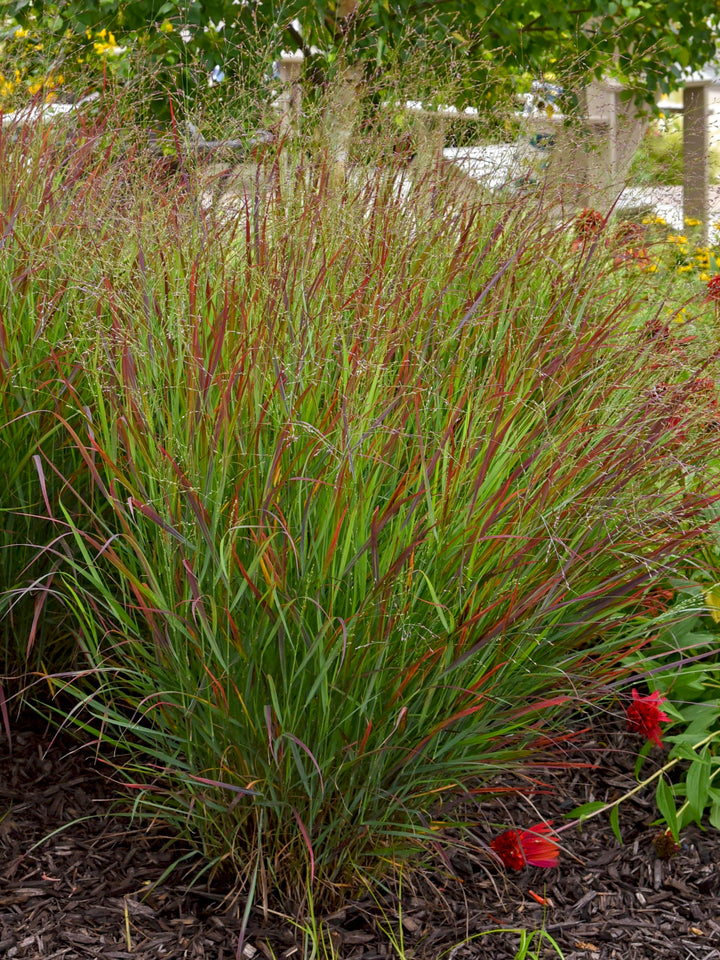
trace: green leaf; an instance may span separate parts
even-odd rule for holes
[[[708,747],[706,745],[700,756],[691,764],[686,777],[687,798],[693,813],[693,817],[699,824],[708,801],[708,791],[710,784],[710,774],[709,753]]]
[[[678,841],[679,831],[674,794],[672,788],[664,778],[661,778],[658,783],[656,791],[656,804],[660,813],[664,820],[674,839]]]
[[[669,755],[670,759],[680,758],[694,763],[697,758],[697,753],[692,747],[691,742],[687,742],[693,738],[687,738],[682,734],[683,739],[678,741],[672,749]],[[666,738],[669,740],[672,738]]]
[[[623,844],[619,823],[619,805],[612,808],[610,815],[610,824],[614,834],[620,844]]]
[[[693,813],[692,809],[689,805],[681,808],[678,814],[678,834],[695,819]]]
[[[602,801],[594,801],[578,806],[565,815],[569,819],[577,819],[581,821],[590,815],[602,809],[608,805]]]
[[[642,765],[653,745],[651,741],[647,741],[642,747],[638,753],[635,764],[634,773],[636,779],[639,779]]]

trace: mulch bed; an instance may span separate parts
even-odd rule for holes
[[[505,876],[482,851],[459,851],[451,856],[452,868],[403,884],[403,904],[381,895],[349,904],[327,921],[327,952],[345,960],[377,960],[398,955],[391,941],[401,937],[407,960],[501,960],[515,957],[521,936],[510,929],[545,930],[557,942],[566,960],[720,960],[720,832],[690,827],[684,831],[680,852],[668,861],[656,857],[652,799],[641,795],[622,805],[623,846],[618,845],[604,815],[561,834],[564,851],[559,869],[529,869]],[[244,903],[205,877],[191,886],[201,862],[165,836],[160,826],[135,830],[125,819],[103,814],[111,794],[102,764],[95,764],[92,753],[28,720],[14,727],[12,754],[3,735],[0,746],[0,957],[10,960],[159,960],[226,960],[236,957]],[[489,823],[526,826],[547,818],[560,825],[567,810],[590,799],[611,799],[632,787],[636,739],[618,728],[601,742],[587,741],[581,750],[596,769],[535,770],[533,793],[480,803],[471,814],[485,843],[492,833]],[[244,960],[304,959],[303,941],[288,920],[252,914],[242,949]],[[534,956],[558,956],[548,940]],[[186,860],[172,867],[184,850]]]

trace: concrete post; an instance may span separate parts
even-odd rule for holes
[[[299,131],[302,101],[302,94],[300,82],[301,71],[304,57],[302,53],[292,54],[282,51],[279,63],[279,77],[285,88],[274,103],[280,114],[280,136],[296,135]]]
[[[602,206],[612,206],[625,186],[627,174],[638,146],[647,127],[647,120],[639,116],[637,107],[632,98],[625,100],[622,95],[625,91],[621,83],[611,80],[598,81],[594,80],[585,88],[586,126],[589,136],[586,148],[587,182],[591,199],[594,195],[596,206],[600,197]]]
[[[560,123],[554,124],[557,144],[553,150],[549,168],[551,179],[564,203],[608,209],[615,203],[623,188],[632,159],[647,126],[647,120],[638,115],[637,107],[632,99],[626,100],[622,97],[623,85],[611,80],[598,81],[593,80],[582,89],[580,96],[579,122],[566,128]]]
[[[702,224],[703,243],[707,243],[709,220],[709,136],[708,127],[707,82],[687,84],[683,91],[683,217],[700,220]]]
[[[359,107],[363,76],[362,64],[347,65],[341,63],[338,67],[338,72],[327,93],[324,108],[324,121],[326,141],[330,150],[332,183],[336,186],[343,184]]]

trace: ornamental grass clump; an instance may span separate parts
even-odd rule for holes
[[[57,203],[6,226],[5,248],[28,265],[22,281],[27,292],[5,319],[6,343],[32,329],[40,299],[65,283],[74,295],[56,300],[55,327],[40,336],[51,376],[18,367],[16,381],[34,384],[33,410],[46,403],[51,430],[35,430],[22,472],[35,564],[53,563],[52,588],[79,648],[74,670],[53,679],[59,719],[108,751],[138,813],[167,820],[253,894],[330,902],[354,889],[358,877],[436,847],[456,823],[442,801],[547,754],[567,706],[596,701],[647,637],[641,598],[691,547],[717,485],[712,467],[716,438],[702,428],[704,396],[644,331],[640,292],[568,244],[568,224],[555,222],[541,200],[501,200],[433,165],[356,164],[340,182],[330,153],[309,157],[286,142],[268,159],[272,174],[236,195],[234,214],[197,203],[189,174],[160,193],[128,163],[107,159],[100,141],[86,145],[94,163],[87,176],[69,180],[70,165],[56,168]],[[70,219],[90,208],[103,230]],[[663,308],[648,295],[648,316]],[[91,279],[78,279],[80,257]]]

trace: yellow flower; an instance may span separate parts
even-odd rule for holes
[[[667,237],[667,242],[671,243],[683,245],[689,243],[686,237],[682,235],[677,235],[669,234]]]
[[[703,273],[700,274],[700,280],[704,282],[709,282],[710,278],[709,274],[703,272]]]
[[[18,27],[14,34],[14,39],[21,39],[27,37],[30,31],[22,27]]]
[[[107,40],[102,39],[93,43],[93,48],[98,55],[108,54],[111,55],[118,55],[125,52],[126,48],[118,45],[113,33],[103,30],[98,36],[104,37],[107,36]]]
[[[685,217],[684,222],[686,226],[692,227],[701,225],[702,221],[698,219],[690,217]]]
[[[681,265],[677,267],[677,272],[680,273],[688,272],[693,270],[693,266],[691,265]]]
[[[169,33],[173,32],[174,28],[171,22],[166,20],[158,29],[162,32]]]
[[[15,86],[13,82],[5,78],[1,72],[0,74],[0,99],[9,96],[12,92]]]

